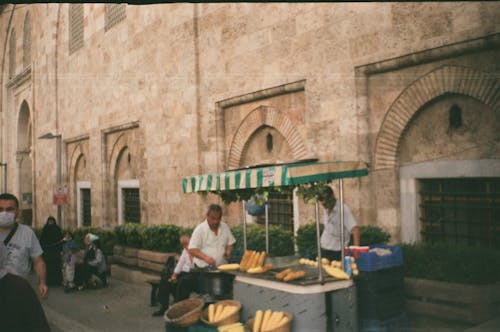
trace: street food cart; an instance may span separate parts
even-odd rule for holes
[[[233,297],[242,303],[242,319],[246,321],[252,317],[256,311],[268,309],[286,311],[293,314],[292,331],[357,331],[357,307],[355,286],[352,280],[342,280],[325,275],[320,263],[317,268],[300,267],[307,270],[304,278],[286,282],[279,281],[274,278],[278,268],[261,275],[252,275],[237,271],[229,272],[235,275],[233,286]],[[228,192],[236,193],[237,200],[248,199],[248,190],[253,188],[256,192],[263,189],[280,187],[295,188],[303,185],[310,186],[335,180],[339,181],[338,193],[341,210],[341,237],[343,242],[343,179],[361,177],[368,174],[368,166],[362,162],[319,162],[315,159],[297,162],[249,167],[218,173],[190,176],[183,179],[183,192],[188,193],[212,193],[221,195]],[[319,211],[319,202],[313,199],[315,206],[315,215],[318,255],[318,261],[321,262]],[[269,248],[268,215],[266,205],[266,252]],[[243,212],[243,227],[244,247],[246,251],[246,213]],[[296,259],[288,264],[298,264]]]

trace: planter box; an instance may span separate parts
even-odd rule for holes
[[[405,278],[406,309],[410,312],[432,316],[440,318],[465,322],[475,324],[485,321],[497,316],[500,311],[500,283],[489,285],[471,285],[412,278]]]
[[[159,275],[163,268],[169,256],[177,256],[177,253],[163,253],[140,249],[131,248],[115,245],[113,249],[113,262],[122,266],[142,270],[148,273]]]

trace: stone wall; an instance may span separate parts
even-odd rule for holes
[[[346,181],[346,199],[361,224],[378,224],[390,230],[394,241],[398,241],[401,226],[400,215],[398,167],[401,163],[414,162],[433,157],[437,148],[413,154],[418,145],[412,137],[425,133],[423,127],[434,117],[411,119],[429,102],[450,90],[429,89],[426,80],[444,76],[444,81],[491,82],[487,84],[466,84],[470,89],[452,91],[475,98],[485,89],[498,86],[498,82],[474,73],[490,73],[498,76],[498,42],[500,6],[497,2],[395,3],[180,3],[126,6],[126,19],[105,30],[104,4],[84,4],[84,42],[82,48],[69,52],[69,4],[6,5],[1,12],[0,31],[3,48],[1,92],[1,161],[8,163],[8,190],[20,196],[32,189],[33,204],[23,203],[23,209],[33,208],[34,223],[40,225],[49,214],[56,214],[51,195],[56,174],[54,142],[37,139],[46,132],[61,133],[63,141],[63,179],[70,187],[70,203],[63,209],[63,227],[74,227],[78,223],[76,194],[78,182],[90,182],[93,225],[113,226],[119,222],[117,184],[121,180],[136,180],[140,187],[141,223],[194,225],[203,219],[205,206],[218,198],[182,194],[181,183],[182,176],[219,171],[256,160],[248,156],[263,139],[252,140],[254,132],[243,131],[246,118],[249,124],[273,125],[285,145],[273,158],[313,156],[322,160],[360,160],[369,162],[371,174],[367,178]],[[28,11],[32,21],[31,64],[25,68],[22,58],[23,23]],[[498,118],[485,137],[477,129],[464,141],[458,136],[450,152],[463,148],[473,140],[496,139]],[[12,28],[17,31],[16,76],[8,78],[9,44]],[[493,119],[498,117],[498,95],[478,102],[489,105],[488,116]],[[265,119],[260,122],[247,118],[252,112],[275,115],[283,120],[280,124]],[[498,157],[498,149],[484,148],[470,158]],[[240,220],[234,204],[226,215],[232,225]],[[19,126],[21,109],[27,116],[26,126]],[[301,212],[301,223],[306,222],[313,212]],[[461,71],[438,70],[447,66],[465,68]],[[423,89],[425,98],[413,93],[412,87]],[[237,133],[246,133],[246,140],[238,141]],[[22,156],[32,169],[22,168]],[[25,137],[30,137],[26,146],[19,145]]]

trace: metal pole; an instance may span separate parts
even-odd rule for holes
[[[266,248],[266,254],[269,255],[269,218],[268,205],[266,201],[265,206],[265,230]]]
[[[245,204],[246,206],[246,201],[244,200],[242,201],[243,209],[243,248],[245,252],[247,249],[247,222]]]
[[[4,168],[3,172],[4,177],[3,182],[3,192],[6,193],[7,191],[7,163],[0,163],[0,166]]]
[[[319,205],[318,201],[316,201],[315,206],[315,217],[316,229],[317,245],[317,249],[318,275],[318,279],[322,285],[324,282],[324,278],[322,264],[321,246],[320,237],[321,236],[319,220]]]
[[[61,144],[62,144],[61,140],[61,136],[60,134],[56,136],[56,140],[57,148],[56,146],[57,170],[57,185],[61,185],[61,171],[62,167],[61,150]],[[62,226],[62,208],[60,204],[58,204],[57,207],[57,222],[59,226]]]
[[[340,257],[341,262],[342,270],[345,271],[344,262],[344,245],[345,247],[344,238],[344,214],[343,193],[343,180],[339,178],[339,188],[340,208],[340,228],[341,248],[341,259]]]

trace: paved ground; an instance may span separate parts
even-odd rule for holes
[[[109,287],[102,289],[77,292],[65,294],[62,287],[51,288],[48,299],[42,302],[48,319],[54,332],[144,332],[165,332],[165,325],[162,317],[151,317],[151,313],[157,309],[149,306],[149,295],[150,287],[145,283],[129,283],[110,277]],[[409,315],[409,332],[453,332],[457,331],[470,332],[500,332],[500,318],[475,326],[425,317]]]

